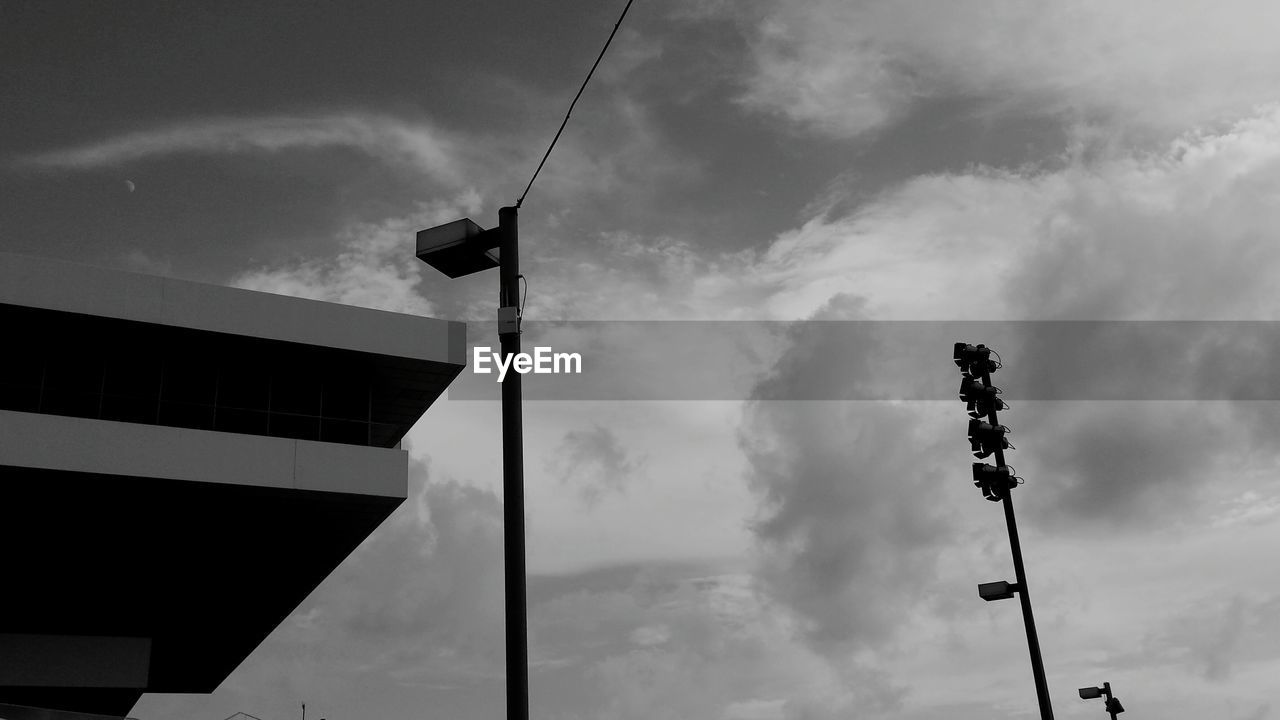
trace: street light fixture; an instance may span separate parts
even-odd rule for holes
[[[1080,688],[1078,692],[1081,699],[1094,699],[1105,696],[1105,702],[1104,709],[1109,713],[1112,720],[1115,720],[1117,715],[1125,711],[1118,698],[1113,696],[1109,682],[1104,682],[1103,687],[1096,687]]]
[[[504,378],[501,389],[503,452],[505,607],[508,720],[528,720],[528,670],[521,394],[521,373],[510,373]],[[416,253],[418,258],[452,279],[495,267],[500,269],[498,328],[503,362],[511,362],[520,352],[520,319],[518,249],[518,212],[516,207],[504,207],[499,210],[499,227],[485,230],[467,218],[417,232]]]
[[[499,266],[498,251],[501,241],[501,227],[485,231],[468,217],[420,231],[416,234],[416,257],[451,278],[456,278]]]
[[[1021,589],[1016,583],[1010,583],[1006,581],[995,581],[993,582],[983,583],[978,586],[979,595],[983,600],[988,602],[997,600],[1010,599]]]

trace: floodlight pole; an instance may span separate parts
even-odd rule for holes
[[[529,720],[527,625],[526,610],[525,525],[523,487],[522,416],[521,373],[512,371],[503,378],[501,393],[503,446],[504,544],[507,698],[507,720]],[[499,325],[500,347],[504,363],[512,363],[521,349],[518,313],[519,306],[518,211],[514,206],[499,209],[500,253],[500,294]]]
[[[1016,581],[1019,588],[1018,594],[1024,619],[1035,687],[1042,720],[1054,720],[1037,633],[1034,620],[1018,533],[1011,498],[1011,488],[1007,487],[1001,489],[1004,512],[1008,529]],[[995,444],[995,456],[998,467],[1006,467],[1003,449],[1000,442]],[[989,414],[990,423],[999,428],[999,423],[996,408],[993,404]],[[983,387],[991,387],[990,369],[983,369]]]

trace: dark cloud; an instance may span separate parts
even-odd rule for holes
[[[1253,711],[1242,717],[1242,720],[1266,720],[1270,715],[1271,703],[1264,703],[1260,705]]]
[[[1019,495],[1037,528],[1057,532],[1130,532],[1204,524],[1217,509],[1214,502],[1242,489],[1234,472],[1241,468],[1263,469],[1276,465],[1280,444],[1266,429],[1279,413],[1275,368],[1280,357],[1275,323],[1263,322],[1067,322],[976,324],[968,339],[987,342],[1000,351],[1005,365],[991,377],[1012,405],[999,415],[1016,449],[1005,456],[1028,482]]]
[[[740,443],[751,464],[749,482],[761,502],[753,528],[763,553],[760,574],[770,592],[804,617],[807,638],[820,647],[879,646],[893,637],[896,628],[925,593],[933,576],[936,551],[953,536],[944,508],[930,499],[937,497],[937,474],[927,452],[932,442],[918,433],[919,416],[912,407],[874,403],[805,403],[766,401],[773,397],[793,397],[795,386],[826,381],[837,395],[849,386],[874,385],[878,358],[884,349],[874,337],[811,332],[821,324],[798,324],[791,345],[757,390],[741,432]],[[863,305],[855,298],[837,297],[815,316],[818,321],[858,315]]]
[[[1014,431],[1009,435],[1017,449],[1006,454],[1006,459],[1027,480],[1017,496],[1027,498],[1026,507],[1038,528],[1062,532],[1092,532],[1103,526],[1114,531],[1143,531],[1156,527],[1171,528],[1197,517],[1207,519],[1197,502],[1206,486],[1220,484],[1220,454],[1227,440],[1230,423],[1222,414],[1190,403],[1155,403],[1082,402],[1022,404],[999,418]]]
[[[571,713],[614,719],[718,717],[740,720],[762,718],[823,720],[848,716],[855,709],[877,713],[898,707],[904,693],[882,673],[825,659],[800,644],[748,575],[697,575],[693,566],[663,565],[607,568],[542,584],[542,595],[558,584],[563,590],[531,607],[534,666],[539,686],[577,695]],[[555,717],[563,698],[546,697],[538,710],[544,717]]]
[[[426,467],[414,464],[415,491],[407,503],[345,562],[314,594],[316,635],[345,647],[345,652],[360,654],[366,667],[404,673],[424,679],[462,680],[496,677],[502,673],[502,508],[500,500],[490,492],[445,481],[425,481]],[[425,509],[426,523],[419,518]]]
[[[1217,682],[1227,681],[1240,666],[1276,659],[1280,654],[1273,641],[1280,631],[1280,596],[1263,597],[1233,594],[1225,597],[1205,600],[1172,617],[1163,628],[1147,636],[1143,642],[1143,653],[1148,663],[1189,665],[1206,680]]]
[[[589,430],[573,430],[566,432],[549,465],[549,469],[559,475],[564,483],[574,485],[578,488],[579,496],[586,505],[593,506],[607,495],[624,493],[634,473],[643,463],[645,459],[632,457],[612,431],[598,423]]]

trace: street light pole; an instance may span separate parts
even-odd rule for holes
[[[518,371],[505,375],[501,384],[502,422],[502,456],[504,503],[504,568],[508,720],[528,720],[528,652],[526,609],[525,520],[524,516],[521,387],[522,374]],[[517,207],[504,207],[499,209],[499,227],[485,230],[467,217],[418,232],[416,236],[416,257],[452,279],[499,267],[499,285],[498,330],[502,361],[512,368],[520,351],[520,315],[522,311],[519,284]]]
[[[1078,692],[1081,699],[1095,699],[1101,697],[1105,697],[1105,711],[1108,713],[1111,720],[1116,720],[1119,713],[1124,712],[1124,709],[1118,698],[1114,697],[1109,682],[1105,682],[1102,687],[1094,687],[1080,688]]]
[[[1011,498],[1011,487],[1007,486],[1000,490],[1008,529],[1018,591],[1026,632],[1037,697],[1042,720],[1054,720],[1037,633],[1034,620],[1018,533]],[[1003,448],[997,443],[994,453],[998,467],[1006,467]],[[997,411],[994,405],[989,412],[990,423],[995,426],[999,426]],[[984,367],[982,380],[985,387],[991,387],[990,370]]]
[[[1106,699],[1105,708],[1108,712],[1111,720],[1117,720],[1119,709],[1111,690],[1109,682],[1104,682],[1104,689],[1103,691]]]
[[[508,373],[501,384],[503,451],[505,608],[506,636],[507,704],[507,720],[528,720],[528,660],[526,606],[525,533],[523,485],[522,401],[521,372]],[[521,349],[519,319],[518,211],[514,206],[499,209],[499,274],[500,278],[499,327],[500,346],[504,363],[512,363]]]

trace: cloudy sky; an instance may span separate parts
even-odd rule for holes
[[[641,0],[635,4],[520,214],[528,335],[583,354],[593,384],[525,387],[532,719],[537,720],[1013,719],[1038,717],[1018,604],[980,601],[975,584],[1013,576],[1002,512],[973,489],[951,342],[987,342],[1001,351],[1014,465],[1027,481],[1014,492],[1048,679],[1058,719],[1099,717],[1100,702],[1078,700],[1075,688],[1110,681],[1133,718],[1280,718],[1280,487],[1280,341],[1272,327],[1280,312],[1280,4],[1250,0],[1062,0],[1047,4],[1005,0]],[[0,1],[0,250],[473,322],[472,339],[492,345],[496,275],[448,281],[412,258],[414,231],[467,215],[486,227],[520,194],[623,2],[38,2]],[[210,696],[145,695],[132,714],[144,720],[221,720],[239,710],[269,720],[308,716],[389,720],[492,720],[504,711],[499,406],[467,377],[410,432],[411,497]]]

